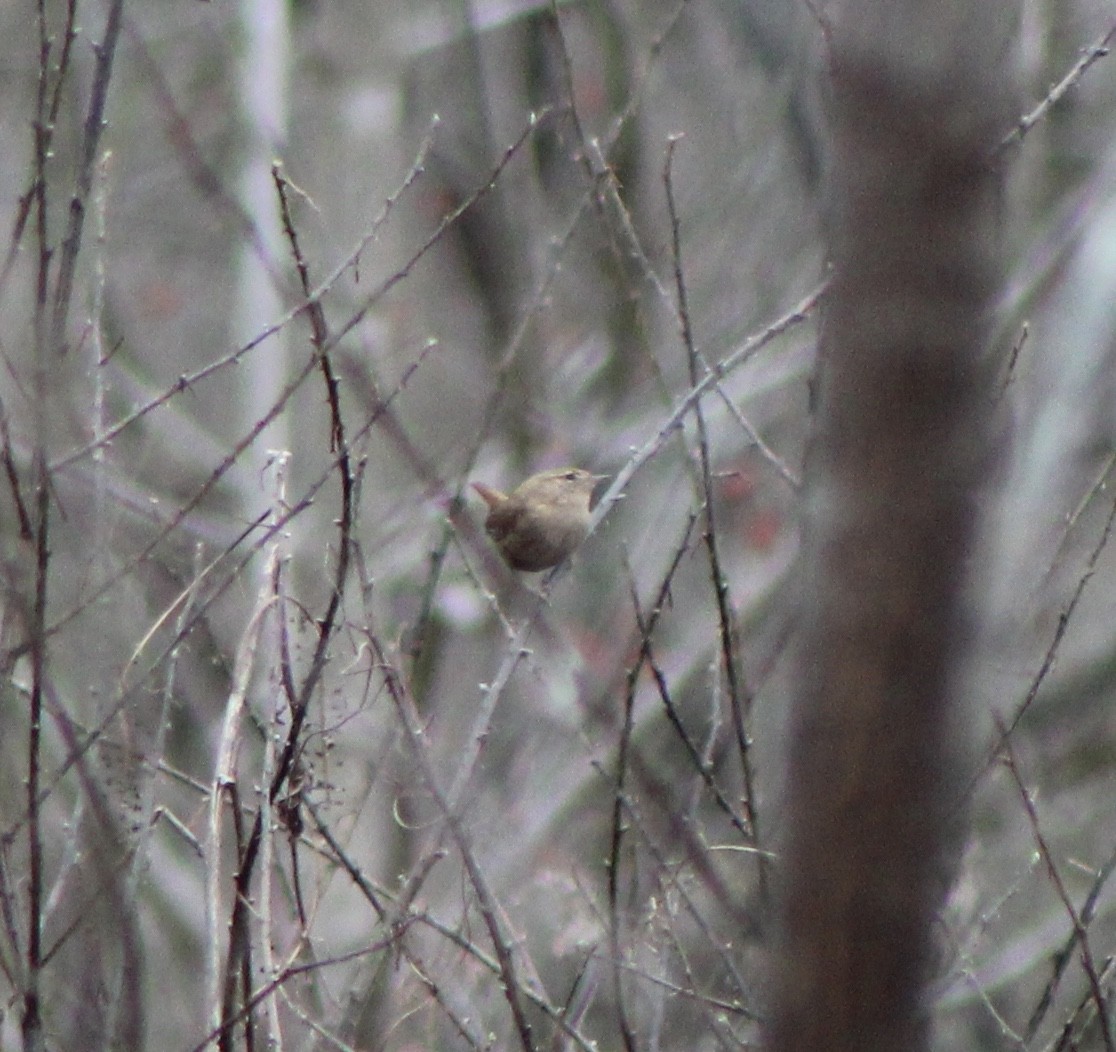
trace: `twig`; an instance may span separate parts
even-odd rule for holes
[[[1054,959],[1050,978],[1038,1003],[1028,1022],[1024,1040],[1028,1044],[1032,1041],[1053,1001],[1055,991],[1072,957],[1072,952],[1078,941],[1078,936],[1075,928]],[[1087,928],[1095,915],[1097,905],[1101,893],[1116,869],[1116,850],[1109,857],[1099,871],[1081,909],[1080,916],[1081,924]]]
[[[598,168],[603,171],[602,184],[618,217],[619,229],[627,244],[629,256],[636,262],[645,278],[654,290],[662,306],[682,325],[678,306],[672,298],[666,286],[657,274],[641,244],[630,215],[621,198],[615,177],[606,165],[598,143],[594,141],[588,144],[597,159]],[[768,461],[793,490],[800,489],[801,481],[785,462],[764,440],[757,429],[746,417],[726,390],[718,377],[714,382],[714,389],[738,424],[756,446],[762,457]],[[697,348],[697,358],[706,374],[714,371],[706,358]]]
[[[313,352],[309,361],[322,369],[330,412],[331,450],[336,453],[338,470],[341,477],[341,511],[338,521],[338,558],[334,573],[334,585],[327,607],[318,624],[318,636],[307,672],[291,705],[291,718],[285,741],[269,783],[267,795],[270,804],[278,800],[288,782],[302,743],[302,733],[311,698],[324,669],[346,585],[352,549],[351,538],[354,512],[353,499],[354,483],[336,380],[328,358],[329,334],[320,301],[311,298],[309,270],[301,251],[289,207],[286,181],[276,166],[273,175],[280,202],[283,223],[293,254],[304,294],[307,298]],[[238,942],[234,933],[246,932],[247,890],[253,878],[255,861],[266,831],[263,810],[256,817],[238,868],[230,940],[226,968],[226,995],[221,1019],[230,1017],[232,1007],[228,994],[232,989],[230,980],[238,963],[245,965],[246,939]]]
[[[72,47],[76,34],[76,18],[77,0],[68,0],[62,50],[57,65],[53,93],[49,90],[49,61],[51,42],[46,31],[44,4],[38,4],[39,56],[37,83],[36,114],[34,133],[36,161],[32,168],[31,185],[19,198],[7,255],[0,273],[0,296],[6,287],[19,253],[28,219],[32,217],[32,209],[39,213],[46,200],[45,159],[51,152],[58,114],[71,68]]]
[[[494,976],[501,977],[500,963],[467,938],[458,927],[447,925],[425,911],[412,909],[412,901],[417,894],[418,886],[425,878],[433,864],[444,857],[444,851],[427,857],[423,866],[415,869],[401,893],[393,894],[385,889],[375,887],[343,850],[311,804],[307,805],[319,830],[335,855],[330,859],[340,863],[359,890],[382,918],[389,916],[386,903],[391,902],[398,912],[389,918],[388,923],[393,926],[404,921],[408,924],[422,923],[460,949]],[[544,1014],[584,1052],[594,1052],[595,1047],[566,1017],[564,1012],[553,1005],[539,991],[521,984],[520,994]],[[409,957],[414,953],[405,942],[400,942],[401,953]]]
[[[233,818],[238,819],[237,808],[231,794],[237,783],[237,760],[242,734],[243,715],[262,622],[273,602],[268,590],[269,579],[261,588],[256,607],[238,647],[232,685],[226,703],[209,802],[207,845],[206,914],[208,934],[208,1015],[212,1026],[219,1027],[231,1014],[227,1009],[230,975],[225,975],[225,998],[221,997],[220,949],[222,941],[220,878],[222,856],[221,815],[223,803],[228,797],[233,804]],[[244,930],[229,924],[229,956],[240,953]],[[237,917],[237,909],[234,903],[233,916]]]
[[[1111,472],[1116,463],[1116,452],[1110,452],[1104,459],[1091,484],[1071,512],[1065,517],[1059,543],[1041,578],[1038,590],[1044,589],[1054,574],[1071,535],[1084,512],[1091,504],[1095,497],[1105,489]]]
[[[713,388],[716,382],[736,369],[788,329],[806,320],[814,310],[826,288],[825,282],[814,289],[786,314],[744,342],[735,352],[711,366],[711,370],[681,398],[656,432],[638,449],[634,451],[599,501],[591,520],[591,531],[597,527],[621,496],[633,476],[649,461],[654,458],[672,434],[681,426],[681,422],[703,396]]]
[[[678,817],[678,812],[669,805],[663,808],[668,824],[672,847],[684,849],[686,859],[707,890],[733,920],[731,947],[717,937],[690,892],[686,882],[677,878],[678,864],[668,859],[667,853],[654,839],[635,801],[629,793],[621,795],[624,809],[634,827],[639,833],[651,857],[676,890],[680,901],[684,904],[695,925],[718,955],[725,975],[731,977],[742,998],[748,993],[749,985],[740,973],[730,950],[736,946],[742,934],[755,931],[755,925],[745,916],[735,893],[713,868],[705,845],[699,835]],[[655,794],[669,800],[664,781],[636,759],[632,765],[639,776]]]
[[[267,982],[247,999],[235,1016],[210,1030],[199,1043],[192,1047],[191,1052],[204,1052],[213,1042],[225,1039],[233,1027],[247,1019],[259,1004],[283,986],[288,980],[335,965],[343,964],[380,952],[390,947],[399,936],[400,932],[394,932],[383,939],[366,947],[325,960],[313,961],[298,965],[290,964],[283,968],[279,974]]]
[[[535,1052],[531,1026],[524,1009],[513,951],[502,931],[497,915],[498,906],[480,867],[455,805],[441,788],[430,758],[427,745],[413,700],[394,667],[390,664],[377,639],[369,632],[368,639],[374,650],[412,753],[419,766],[425,783],[440,812],[457,847],[470,882],[477,897],[477,902],[498,962],[502,988],[512,1015],[522,1052]]]
[[[1043,1052],[1077,1052],[1082,1046],[1082,1039],[1096,1011],[1096,1005],[1091,990],[1087,990],[1061,1027],[1059,1034],[1045,1046]],[[1116,959],[1109,957],[1099,977],[1102,983],[1110,983],[1116,970]]]
[[[48,634],[53,635],[66,623],[132,572],[137,564],[147,560],[162,542],[179,527],[189,513],[195,509],[237,459],[271,423],[318,365],[318,359],[329,354],[343,334],[334,335],[282,390],[272,408],[236,445],[232,452],[217,466],[203,485],[151,542],[131,562],[103,581],[81,607],[63,616],[48,628]],[[173,386],[154,398],[105,431],[97,440],[52,462],[50,468],[52,474],[110,444],[124,430],[179,393],[228,366],[237,364],[244,356],[321,299],[333,281],[353,262],[349,259],[301,304],[292,309],[254,338],[223,358],[179,379]],[[359,312],[361,317],[428,251],[453,221],[491,189],[491,179],[453,212],[411,257],[401,270],[389,278],[367,297]],[[378,228],[376,224],[356,251],[362,250],[366,242],[374,238]],[[23,651],[16,647],[9,656],[18,657]],[[417,178],[417,167],[408,178]],[[507,154],[501,164],[507,164]]]
[[[1081,78],[1088,69],[1099,59],[1109,54],[1109,44],[1116,33],[1116,21],[1094,43],[1085,49],[1078,60],[1062,79],[1053,86],[1045,97],[1033,110],[1021,117],[1013,129],[999,143],[997,149],[1000,153],[1015,142],[1020,142],[1035,124],[1044,117],[1048,110],[1059,101]]]
[[[45,104],[47,89],[49,46],[44,5],[40,0],[37,10],[39,53],[35,142],[35,236],[37,243],[37,287],[34,316],[34,390],[36,405],[33,464],[34,498],[34,595],[28,627],[31,673],[31,682],[26,762],[27,826],[27,952],[22,987],[21,1032],[24,1048],[39,1049],[44,1044],[41,1000],[43,911],[43,841],[39,801],[42,755],[42,718],[47,669],[46,653],[48,641],[46,618],[50,560],[48,535],[50,526],[50,476],[47,465],[49,360],[54,358],[54,343],[47,338],[46,309],[51,253],[48,237],[48,201],[46,190],[47,139]]]
[[[75,739],[64,761],[53,774],[52,782],[41,789],[38,798],[41,804],[67,773],[101,737],[106,729],[133,699],[143,682],[142,677],[129,684],[128,677],[140,654],[157,630],[193,592],[198,584],[221,565],[227,556],[260,527],[269,512],[265,512],[247,526],[231,545],[193,578],[191,584],[173,600],[138,645],[120,677],[117,699],[92,730],[79,741]],[[302,499],[286,511],[282,518],[264,533],[252,550],[230,569],[223,580],[218,582],[204,600],[197,601],[194,614],[180,628],[159,654],[150,661],[149,669],[159,668],[174,648],[183,642],[212,605],[232,586],[242,579],[243,568],[255,557],[255,552],[266,544],[274,530],[280,529],[311,505],[313,497],[324,484],[335,466],[331,466],[321,478],[309,488]],[[398,385],[385,402],[385,408],[405,388],[409,379],[425,358],[425,351],[405,372]],[[0,842],[10,841],[29,819],[25,811],[8,830],[0,833]],[[79,608],[72,611],[47,629],[48,637],[82,612]],[[354,435],[355,440],[375,425],[379,415],[374,413]],[[30,647],[26,644],[12,649],[6,656],[10,660],[27,653]]]
[[[352,547],[354,477],[350,460],[350,450],[341,413],[338,385],[326,349],[331,341],[320,301],[311,299],[309,270],[302,253],[290,213],[286,190],[288,184],[276,165],[272,171],[280,201],[283,222],[298,270],[300,283],[307,298],[312,334],[313,357],[322,371],[330,412],[331,451],[336,454],[336,463],[341,485],[341,513],[338,520],[338,557],[334,575],[334,585],[326,611],[319,623],[318,638],[307,675],[292,706],[291,726],[272,782],[269,796],[274,800],[286,782],[301,742],[301,732],[311,696],[324,665],[328,647],[331,642],[347,579]]]
[[[418,157],[397,190],[387,199],[383,209],[359,244],[307,298],[290,309],[250,340],[223,357],[211,362],[192,373],[182,375],[172,386],[134,410],[106,431],[99,439],[60,457],[51,463],[52,472],[68,466],[92,454],[95,448],[111,444],[120,434],[176,395],[227,368],[238,365],[245,356],[289,324],[298,316],[324,297],[340,277],[354,265],[354,260],[379,234],[380,228],[400,194],[413,185],[423,170],[423,161],[431,143],[429,138],[422,143]],[[430,249],[447,228],[489,191],[491,183],[486,183],[475,191],[441,223],[434,233],[416,250],[403,266],[409,272]],[[365,298],[361,318],[405,275],[398,271],[383,282]],[[332,351],[344,333],[334,335],[323,348],[323,354]],[[311,371],[317,362],[310,362]]]
[[[430,979],[424,963],[405,935],[410,925],[424,917],[412,910],[413,903],[434,867],[446,857],[446,852],[440,848],[430,852],[413,867],[407,880],[398,892],[393,893],[375,887],[341,845],[312,802],[308,801],[306,806],[318,831],[332,852],[327,858],[343,868],[387,929],[400,935],[393,946],[408,962],[427,991],[454,1028],[475,1048],[482,1044],[471,1030],[476,1028],[474,1022],[461,1016],[448,1002],[444,991]],[[495,974],[499,974],[498,965],[462,938],[459,944],[476,955]]]
[[[80,250],[88,199],[92,190],[95,165],[100,139],[106,125],[104,116],[116,47],[119,38],[124,0],[113,0],[109,7],[103,40],[94,47],[95,63],[88,110],[85,117],[79,161],[77,167],[77,185],[70,203],[68,228],[62,242],[54,297],[51,344],[57,351],[63,347],[65,325],[72,296],[74,275]]]
[[[7,411],[2,399],[0,397],[0,464],[2,464],[19,524],[19,538],[24,541],[32,540],[34,531],[14,459]]]
[[[1029,337],[1029,323],[1025,320],[1021,326],[1018,339],[1014,342],[1005,367],[1004,376],[996,395],[996,401],[1001,400],[1014,378],[1015,368],[1020,354]]]
[[[219,972],[220,938],[219,928],[221,847],[221,805],[227,795],[233,803],[233,822],[240,822],[240,810],[233,793],[237,783],[237,765],[247,693],[265,618],[278,605],[274,587],[282,546],[282,533],[273,531],[254,612],[238,649],[231,690],[227,702],[209,805],[207,857],[207,919],[209,923],[209,970],[210,1020],[216,1028],[234,1015],[232,1003],[237,968],[246,958],[249,937],[246,914],[248,898],[247,888],[253,876],[251,864],[244,861],[249,853],[242,843],[238,844],[241,863],[236,874],[224,978],[223,984]],[[285,483],[288,454],[278,453],[272,461],[272,483],[269,495],[271,525],[281,516],[285,505]],[[264,811],[256,813],[251,841],[258,844],[262,836]],[[224,995],[219,997],[218,990],[223,985]]]
[[[286,664],[276,659],[277,646],[269,647],[267,674],[269,681],[266,695],[271,701],[271,711],[261,715],[266,727],[264,735],[260,773],[259,807],[257,820],[261,833],[260,871],[266,876],[259,883],[258,921],[261,964],[264,976],[276,977],[282,972],[274,957],[279,930],[272,910],[272,882],[270,878],[275,862],[275,823],[272,796],[261,788],[273,783],[276,747],[282,724],[282,693],[277,682]],[[284,637],[285,619],[281,584],[283,563],[289,556],[286,531],[275,531],[269,544],[262,576],[269,586],[276,627],[273,636],[277,639]],[[268,477],[270,503],[277,513],[286,505],[287,469],[290,453],[273,451]],[[277,1000],[268,999],[264,1042],[270,1051],[282,1052],[284,1045]],[[304,925],[298,944],[305,938],[305,913],[299,897],[300,916]],[[297,887],[297,855],[292,848],[293,877]]]
[[[647,662],[654,678],[660,699],[669,722],[682,743],[696,771],[718,806],[749,845],[753,843],[753,835],[746,822],[736,811],[715,779],[711,767],[685,727],[677,710],[664,674],[652,650],[648,649]]]
[[[753,700],[741,674],[735,627],[727,577],[721,559],[715,520],[715,500],[708,432],[700,401],[694,405],[704,504],[705,531],[703,535],[707,550],[711,577],[717,605],[723,668],[727,681],[729,705],[738,749],[745,794],[744,807],[753,842],[759,846],[760,840],[749,740],[745,720]],[[700,377],[699,363],[688,304],[682,257],[680,224],[673,189],[673,159],[679,138],[673,137],[669,140],[663,171],[663,179],[670,222],[678,314],[683,344],[687,354],[691,387],[696,387]],[[763,855],[757,855],[761,895],[766,892],[766,865]]]
[[[620,1031],[626,1050],[634,1052],[636,1045],[634,1033],[627,1014],[619,964],[622,959],[620,940],[620,868],[624,823],[622,802],[628,767],[628,756],[634,725],[634,706],[638,681],[643,665],[651,659],[651,637],[669,598],[672,581],[684,555],[689,550],[689,539],[697,516],[690,514],[681,541],[676,547],[674,557],[662,579],[649,617],[645,619],[641,610],[634,579],[629,571],[629,581],[634,612],[641,637],[640,654],[627,673],[624,707],[624,717],[617,746],[617,756],[609,859],[607,864],[610,950],[613,962],[613,981]]]
[[[1114,501],[1100,536],[1087,561],[1085,568],[1066,606],[1060,615],[1051,642],[1024,698],[1006,724],[997,719],[998,732],[994,743],[969,784],[963,798],[970,796],[976,785],[991,767],[1000,753],[1009,743],[1009,739],[1031,706],[1053,665],[1069,624],[1089,582],[1093,577],[1099,557],[1107,545],[1116,521],[1116,501]]]
[[[1107,1052],[1116,1052],[1107,1002],[1100,981],[1092,953],[1087,929],[1075,907],[1062,879],[1041,829],[1035,805],[1021,777],[1008,733],[1001,728],[1004,741],[1004,762],[1018,790],[1029,820],[1034,838],[1057,894],[1073,927],[1073,939],[1080,947],[1082,965],[1088,980],[1092,996],[1099,1018],[1104,1046]]]

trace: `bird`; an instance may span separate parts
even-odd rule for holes
[[[596,484],[608,476],[593,474],[581,468],[566,467],[543,471],[529,477],[509,494],[475,481],[472,485],[488,506],[485,528],[508,565],[519,571],[536,572],[554,567],[568,557],[587,536],[591,512],[591,500]]]

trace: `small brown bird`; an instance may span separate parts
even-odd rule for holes
[[[586,538],[590,518],[592,493],[597,483],[605,477],[577,468],[563,468],[541,472],[528,478],[509,495],[480,483],[472,485],[490,508],[484,526],[507,563],[514,569],[525,571],[541,571],[555,566],[567,557]]]

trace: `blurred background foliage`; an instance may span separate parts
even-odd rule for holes
[[[787,640],[794,625],[797,479],[807,435],[816,316],[788,325],[704,397],[714,484],[711,507],[730,600],[748,745],[746,775],[725,675],[692,413],[657,449],[538,608],[537,581],[513,579],[486,540],[469,479],[509,487],[534,470],[571,463],[614,475],[661,429],[691,385],[679,319],[664,174],[669,140],[690,322],[705,365],[727,361],[824,281],[820,68],[824,62],[824,13],[809,5],[731,0],[566,2],[153,1],[123,5],[102,135],[90,165],[81,150],[108,4],[75,0],[77,34],[64,54],[67,5],[16,0],[0,7],[0,217],[11,240],[0,280],[0,379],[7,478],[0,501],[4,660],[0,864],[3,1048],[17,1048],[29,940],[27,750],[36,557],[18,513],[32,498],[36,449],[43,448],[51,482],[42,776],[44,1011],[48,1048],[195,1048],[211,1032],[239,860],[290,726],[289,681],[307,683],[343,544],[338,449],[299,286],[269,166],[280,161],[311,287],[320,287],[356,487],[344,595],[282,794],[302,803],[302,826],[264,811],[270,851],[251,873],[249,989],[283,977],[255,1014],[291,1047],[412,1049],[521,1046],[468,860],[480,867],[538,1047],[732,1048],[755,1044],[765,1006],[766,851],[777,843]],[[1102,542],[1112,503],[1116,311],[1116,71],[1103,56],[1004,156],[1009,273],[1001,316],[1000,446],[989,478],[986,543],[974,559],[974,665],[958,688],[968,717],[959,733],[975,771],[971,836],[942,930],[941,975],[933,1008],[939,1047],[1101,1047],[1076,949],[1059,965],[1072,931],[1012,779],[979,759],[1026,703],[1011,740],[1055,861],[1103,962],[1116,942],[1110,871],[1116,863],[1113,563]],[[1023,115],[1110,29],[1106,4],[1025,2],[1017,36]],[[55,266],[80,172],[92,177],[74,293],[60,342],[40,339],[37,274]],[[60,101],[40,185],[34,157],[42,25],[51,39],[45,85]],[[218,820],[209,817],[221,748],[235,741],[234,793],[222,784]],[[265,574],[267,510],[284,518],[275,577]],[[274,450],[289,450],[284,496],[268,493]],[[246,674],[246,712],[227,718],[239,667]],[[431,782],[453,797],[453,838]],[[650,640],[640,630],[663,598]]]

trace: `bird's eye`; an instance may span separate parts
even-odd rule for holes
[[[577,479],[578,475],[577,471],[569,471],[563,476],[565,480],[569,481],[573,481]]]

